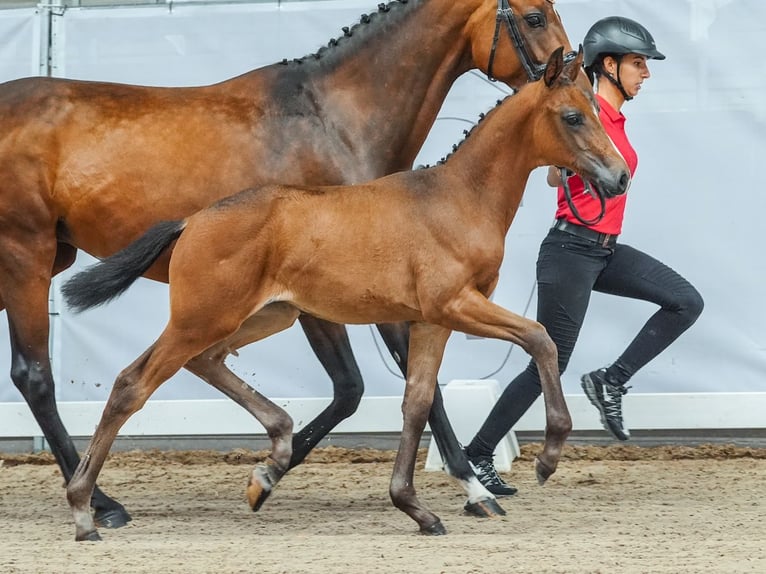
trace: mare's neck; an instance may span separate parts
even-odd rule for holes
[[[361,179],[370,179],[411,167],[431,128],[451,86],[458,77],[471,68],[470,47],[464,37],[465,26],[474,8],[471,2],[456,3],[452,0],[410,0],[408,4],[393,3],[389,12],[376,12],[370,22],[352,27],[352,37],[341,38],[338,45],[325,51],[316,63],[318,72],[311,79],[311,88],[327,124],[339,133],[345,144],[357,156]]]

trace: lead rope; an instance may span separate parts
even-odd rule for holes
[[[568,170],[562,167],[559,167],[560,177],[561,178],[564,191],[565,198],[570,209],[575,218],[585,226],[590,226],[596,224],[604,217],[606,205],[604,196],[600,193],[596,193],[600,203],[600,212],[596,218],[589,220],[585,220],[579,213],[572,200],[570,187],[569,187],[567,174]],[[593,197],[593,193],[588,182],[584,182],[587,190]]]

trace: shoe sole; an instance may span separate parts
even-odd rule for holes
[[[514,487],[509,486],[509,490],[503,492],[499,492],[498,490],[490,488],[485,485],[486,489],[495,496],[498,497],[512,496],[516,494],[518,490]]]
[[[629,439],[629,435],[623,438],[616,434],[608,424],[603,407],[598,399],[595,386],[589,376],[586,374],[581,377],[581,386],[585,394],[593,406],[599,411],[601,423],[604,429],[608,431],[614,438],[621,441],[625,441]]]

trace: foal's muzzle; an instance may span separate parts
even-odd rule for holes
[[[585,183],[586,190],[594,199],[603,198],[608,199],[622,195],[626,193],[630,185],[630,174],[626,171],[622,171],[616,179],[603,179],[598,182],[586,180]]]

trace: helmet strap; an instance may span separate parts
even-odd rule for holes
[[[617,66],[616,71],[616,78],[611,74],[604,69],[602,60],[601,70],[606,78],[614,85],[615,85],[624,97],[625,101],[629,101],[633,99],[633,97],[628,95],[625,90],[620,79],[620,69],[622,57],[621,56],[615,58]]]

